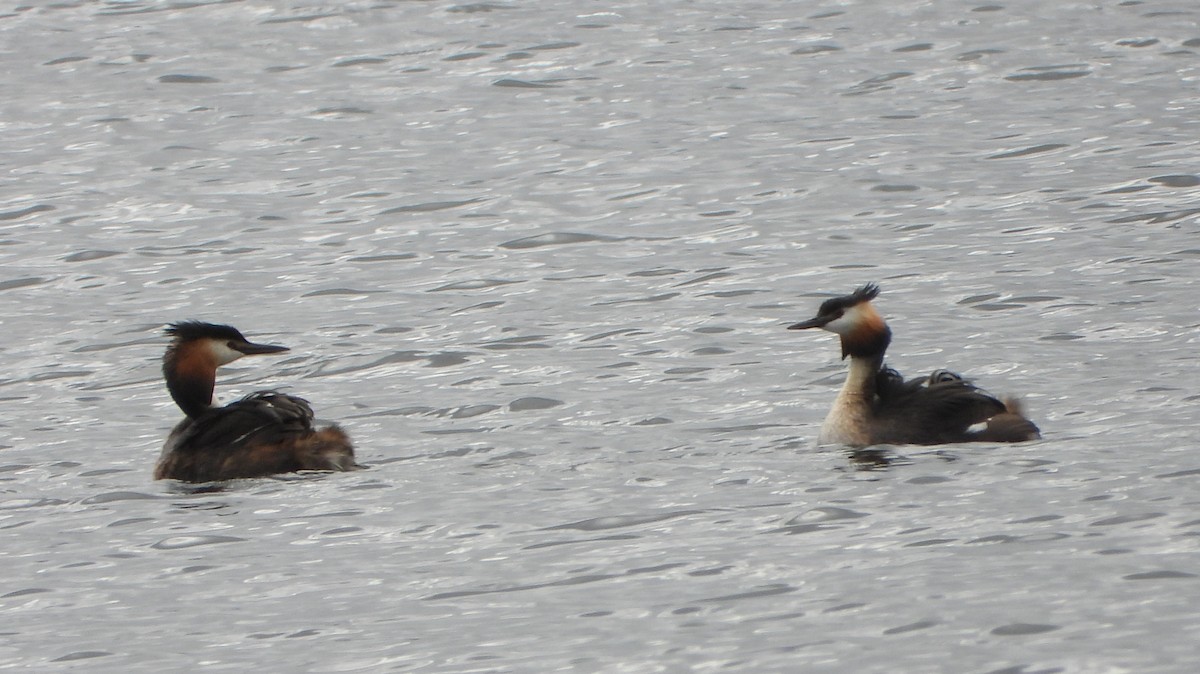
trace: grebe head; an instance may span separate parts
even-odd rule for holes
[[[871,302],[879,293],[879,286],[870,282],[848,295],[827,300],[821,304],[816,316],[806,321],[788,326],[794,330],[819,328],[838,334],[841,339],[842,357],[851,356],[859,357],[882,356],[890,342],[891,332],[883,319],[875,310]]]
[[[164,331],[173,338],[163,358],[163,370],[168,388],[173,398],[186,415],[193,417],[203,413],[211,404],[217,368],[247,355],[278,353],[288,351],[288,347],[252,343],[232,326],[193,321],[173,323]]]
[[[228,364],[246,355],[275,353],[289,351],[288,347],[273,345],[257,344],[250,342],[235,328],[231,326],[194,321],[184,321],[169,325],[164,332],[174,338],[170,348],[176,350],[186,346],[206,352],[220,365]]]

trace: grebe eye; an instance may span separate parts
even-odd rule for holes
[[[941,383],[963,381],[961,375],[945,370],[936,370],[931,375],[929,380],[933,383]]]

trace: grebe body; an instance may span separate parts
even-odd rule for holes
[[[170,433],[154,472],[155,479],[175,479],[190,482],[204,482],[254,477],[305,470],[352,470],[358,468],[349,436],[335,424],[319,430],[313,427],[313,411],[306,400],[274,391],[258,391],[225,406],[213,406],[213,393],[217,368],[247,355],[287,352],[287,347],[251,343],[232,326],[189,321],[172,324],[166,331],[173,339],[163,358],[163,372],[170,395],[186,416]]]
[[[960,375],[940,369],[927,376],[906,380],[895,370],[884,365],[884,357],[891,340],[891,330],[870,302],[879,295],[878,285],[868,284],[849,295],[824,301],[814,318],[792,325],[788,329],[820,328],[839,335],[843,359],[850,357],[850,368],[846,379],[822,425],[818,440],[822,444],[841,444],[858,447],[880,444],[916,444],[927,445],[977,441],[1016,442],[1037,439],[1041,436],[1036,425],[1024,417],[1019,402],[1013,399],[1002,401],[985,392]]]

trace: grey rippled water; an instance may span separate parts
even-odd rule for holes
[[[1197,407],[1200,13],[1192,2],[654,2],[111,2],[8,5],[0,14],[4,69],[0,145],[0,356],[0,528],[4,529],[0,668],[33,671],[602,672],[1191,672],[1196,658],[1200,587]],[[218,320],[294,351],[229,367],[217,385],[224,399],[270,385],[299,393],[351,430],[369,471],[240,481],[218,491],[194,491],[149,479],[163,437],[179,416],[160,383],[161,326],[183,318]],[[828,336],[785,332],[825,297],[876,280],[896,334],[891,361],[903,371],[962,370],[998,392],[1020,392],[1047,437],[1029,445],[894,448],[855,454],[814,444],[843,367]]]

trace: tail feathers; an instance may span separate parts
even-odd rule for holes
[[[1034,423],[1024,416],[1023,404],[1015,398],[1004,399],[1005,411],[994,416],[987,420],[985,428],[973,434],[972,440],[988,442],[1021,442],[1040,439],[1040,430]]]
[[[296,453],[301,465],[301,470],[319,470],[350,471],[362,468],[355,460],[353,447],[349,437],[340,427],[334,424],[320,430],[300,441]]]

